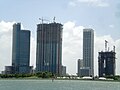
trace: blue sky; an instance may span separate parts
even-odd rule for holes
[[[36,29],[36,24],[39,23],[38,17],[43,17],[51,21],[54,16],[56,17],[56,21],[63,23],[67,22],[68,21],[75,21],[76,23],[76,24],[84,26],[92,26],[96,31],[98,35],[111,34],[113,38],[118,39],[116,38],[120,38],[119,31],[120,28],[119,27],[120,18],[117,17],[116,14],[119,10],[118,6],[120,2],[118,1],[120,0],[0,0],[0,20],[22,22],[26,28],[30,29],[33,31],[37,30]],[[96,2],[100,3],[98,1],[108,4],[109,5],[103,6],[98,6],[97,7]],[[74,5],[71,5],[71,3],[74,3]],[[82,2],[82,1],[86,1],[87,2]],[[111,27],[108,26],[112,25],[111,26]]]
[[[10,65],[11,61],[11,48],[11,41],[12,34],[11,36],[12,28],[12,24],[15,22],[21,22],[24,28],[32,31],[32,47],[31,51],[32,55],[32,60],[35,61],[35,53],[36,45],[35,47],[36,39],[36,24],[40,23],[39,18],[43,17],[51,22],[53,21],[53,17],[55,16],[56,18],[56,22],[60,22],[60,23],[64,24],[64,28],[63,34],[64,32],[63,39],[63,64],[67,66],[67,72],[72,74],[76,73],[76,61],[78,58],[82,58],[82,28],[87,27],[93,28],[95,31],[95,61],[95,68],[97,68],[97,52],[104,49],[104,39],[109,40],[110,44],[118,46],[117,49],[118,52],[117,57],[117,66],[119,66],[120,64],[120,51],[119,53],[120,45],[120,0],[0,0],[0,36],[1,34],[0,40],[0,44],[2,48],[0,48],[0,59],[2,64],[0,67],[0,71],[3,70],[3,66],[8,65]],[[4,39],[9,42],[8,46],[5,46],[6,42],[1,39],[2,35],[9,37]],[[117,73],[120,74],[120,71],[117,67]],[[2,57],[5,52],[6,56],[7,57]],[[31,62],[32,64],[30,65],[35,65],[35,62]],[[97,69],[95,71],[97,74]],[[4,53],[3,54],[3,49],[4,51]]]

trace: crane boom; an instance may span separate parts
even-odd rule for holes
[[[105,40],[105,51],[107,51],[107,46],[108,42],[109,41]]]
[[[44,19],[43,17],[38,19],[42,21],[41,22],[43,25],[43,21],[50,21],[46,19]]]

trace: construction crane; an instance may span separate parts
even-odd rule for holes
[[[44,19],[43,17],[38,19],[42,21],[41,22],[43,25],[43,21],[50,21],[46,19]]]
[[[56,17],[53,18],[53,23],[55,23],[55,21]]]
[[[105,40],[105,53],[107,50],[107,46],[108,42],[109,41]]]
[[[115,46],[113,46],[113,50],[115,53]]]

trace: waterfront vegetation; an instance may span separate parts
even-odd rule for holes
[[[0,78],[53,78],[54,76],[55,75],[49,72],[38,72],[40,73],[32,74],[0,74]]]
[[[105,76],[105,78],[116,80],[119,80],[120,82],[120,76],[118,75],[114,76]]]
[[[13,78],[22,79],[41,79],[39,78],[44,79],[51,79],[55,78],[53,79],[67,80],[71,79],[74,80],[87,80],[82,77],[72,76],[68,75],[64,77],[64,76],[59,77],[56,75],[49,72],[38,72],[40,73],[28,74],[0,74],[0,78],[3,79]],[[120,76],[118,75],[114,76],[107,76],[103,77],[106,78],[105,81],[109,81],[107,80],[112,81],[120,81]],[[100,80],[99,77],[96,76],[91,79],[88,80]]]

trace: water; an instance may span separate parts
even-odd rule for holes
[[[98,81],[90,81],[74,80],[54,80],[52,83],[52,80],[0,80],[0,90],[120,90],[120,82],[114,82]]]

